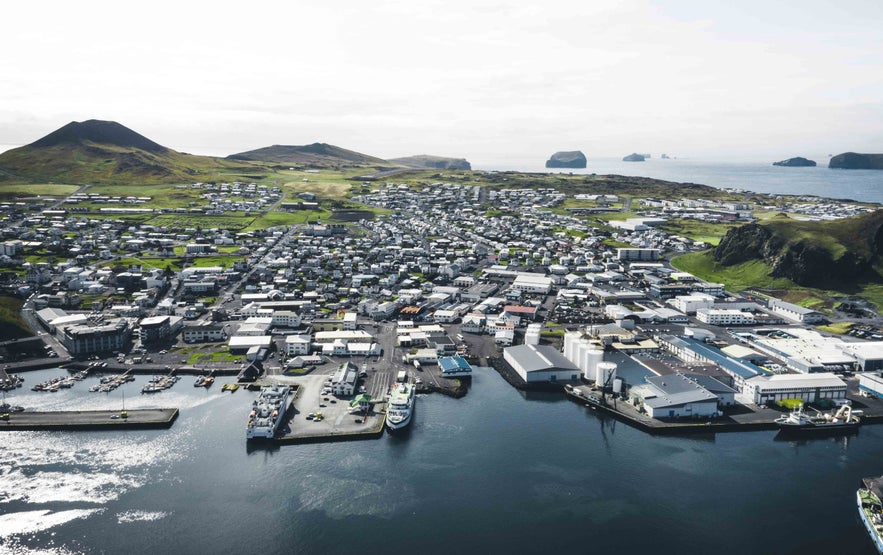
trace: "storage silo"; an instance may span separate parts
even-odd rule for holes
[[[579,367],[583,372],[585,379],[592,380],[596,377],[597,367],[603,362],[604,352],[589,343],[588,348],[581,352],[581,357]]]
[[[566,332],[564,338],[564,353],[565,358],[577,365],[577,350],[580,340],[582,334],[579,332]]]
[[[600,362],[597,364],[595,378],[596,386],[602,387],[606,384],[611,387],[616,377],[617,364],[612,362]]]

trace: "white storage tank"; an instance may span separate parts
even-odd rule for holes
[[[598,364],[603,363],[604,352],[593,345],[589,345],[587,349],[580,351],[580,360],[578,366],[583,372],[585,379],[592,380],[595,378]]]
[[[577,349],[580,342],[581,333],[577,332],[566,332],[564,338],[564,357],[576,364]]]
[[[596,386],[602,387],[606,384],[612,386],[616,376],[617,364],[612,362],[601,362],[597,364],[596,372],[596,376],[595,378]]]

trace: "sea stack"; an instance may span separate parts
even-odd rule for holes
[[[622,158],[622,160],[628,162],[641,162],[645,161],[645,157],[643,154],[633,153]]]
[[[788,167],[813,167],[817,165],[815,161],[811,160],[801,157],[794,157],[781,161],[775,162],[771,165],[777,166]]]
[[[545,166],[547,168],[587,168],[587,160],[584,154],[580,151],[560,151],[555,153],[546,161]]]

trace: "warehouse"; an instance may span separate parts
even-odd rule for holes
[[[715,416],[718,411],[718,397],[694,381],[681,374],[676,373],[662,376],[645,377],[647,383],[636,386],[631,389],[630,394],[651,418],[677,418],[690,417],[694,418]]]
[[[528,383],[543,382],[554,382],[574,380],[579,380],[580,370],[553,347],[545,345],[520,345],[504,348],[504,360],[509,363],[524,381]]]
[[[743,387],[743,394],[750,397],[755,404],[771,404],[786,399],[801,399],[809,404],[823,400],[833,401],[846,398],[847,384],[833,373],[813,373],[811,374],[781,374],[769,376],[760,376],[747,380]]]

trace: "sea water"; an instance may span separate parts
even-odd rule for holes
[[[145,376],[108,395],[87,392],[95,377],[56,394],[19,391],[11,402],[38,409],[109,408],[147,406],[179,406],[181,415],[169,430],[109,432],[0,432],[0,553],[347,553],[363,552],[476,553],[635,552],[650,550],[661,553],[873,553],[855,509],[855,492],[861,477],[883,473],[883,426],[865,426],[855,437],[782,442],[774,432],[746,432],[682,438],[652,437],[553,393],[527,393],[514,390],[491,369],[478,368],[468,395],[458,400],[436,394],[418,396],[413,422],[405,434],[364,441],[251,448],[245,439],[245,421],[256,392],[221,393],[219,380],[211,389],[193,388],[187,377],[165,393],[139,395]],[[27,385],[56,375],[58,370],[27,373]]]
[[[816,167],[781,167],[757,160],[733,160],[729,161],[688,159],[667,159],[651,158],[643,162],[624,162],[620,159],[602,158],[589,160],[586,169],[546,169],[539,163],[532,162],[480,167],[475,169],[503,171],[507,170],[584,174],[639,176],[675,182],[703,184],[718,188],[732,188],[773,195],[809,195],[826,198],[849,199],[864,202],[883,203],[883,170],[840,170],[827,168],[827,158],[818,157]]]

